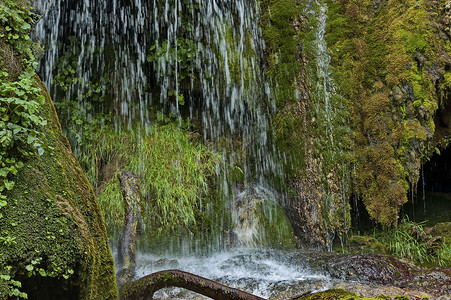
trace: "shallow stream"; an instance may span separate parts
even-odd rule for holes
[[[178,269],[211,279],[232,287],[241,289],[264,298],[287,299],[309,292],[323,290],[331,287],[334,281],[328,276],[316,273],[308,269],[303,262],[296,259],[295,251],[287,251],[256,249],[239,248],[213,254],[181,257],[175,256],[158,256],[141,252],[137,253],[137,266],[135,280],[157,271],[172,269]],[[198,294],[189,292],[183,289],[175,288],[161,289],[155,296],[155,299],[205,299]]]

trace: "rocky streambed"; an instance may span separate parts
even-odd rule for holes
[[[168,269],[178,269],[196,274],[268,299],[296,299],[315,292],[338,288],[352,292],[359,296],[372,297],[383,295],[393,299],[400,294],[408,299],[420,299],[424,297],[431,299],[451,299],[451,267],[432,268],[420,267],[392,256],[376,254],[338,254],[326,252],[310,251],[288,251],[257,249],[234,249],[227,252],[205,255],[178,257],[164,257],[143,253],[138,253],[136,278],[158,271]],[[173,288],[161,290],[155,295],[157,299],[206,299],[206,298],[182,289]]]

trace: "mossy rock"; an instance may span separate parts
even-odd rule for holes
[[[387,299],[387,297],[381,295],[376,298],[363,298],[342,289],[333,289],[325,291],[316,293],[315,293],[297,298],[297,300],[352,300],[363,299],[367,300],[376,299]]]
[[[350,251],[353,253],[357,253],[380,254],[389,254],[389,250],[386,244],[382,243],[376,239],[372,237],[368,236],[359,236],[355,235],[350,237],[349,241]]]
[[[43,83],[35,75],[36,85],[40,87],[45,98],[45,102],[41,109],[40,114],[48,123],[42,130],[45,137],[44,153],[40,155],[36,154],[24,162],[26,166],[20,170],[14,178],[15,184],[14,188],[6,193],[8,205],[1,210],[3,216],[0,220],[0,237],[10,237],[9,242],[2,242],[0,257],[0,274],[6,274],[23,284],[20,290],[28,294],[28,299],[118,299],[114,270],[114,264],[109,247],[105,228],[100,209],[92,189],[78,162],[72,153],[67,139],[63,136],[55,109]]]
[[[427,230],[427,233],[432,235],[433,236],[440,236],[444,238],[447,243],[451,242],[451,222],[441,222],[443,223],[439,223],[434,226],[429,230]]]

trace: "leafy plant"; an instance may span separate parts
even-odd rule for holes
[[[422,263],[428,260],[427,252],[427,248],[425,244],[421,243],[413,237],[406,232],[401,229],[396,229],[393,233],[392,239],[389,244],[390,248],[394,253],[396,255],[402,257],[407,258],[413,261],[417,261]]]
[[[174,96],[180,105],[184,105],[184,95],[179,90],[180,82],[187,78],[194,78],[194,71],[196,67],[196,59],[200,49],[198,45],[194,40],[187,38],[178,38],[172,46],[168,40],[163,41],[162,45],[156,44],[151,46],[150,53],[147,57],[147,61],[153,63],[155,68],[161,77],[168,77],[173,76],[176,80],[173,81],[175,85],[168,92],[168,96],[170,97]]]
[[[43,104],[44,98],[40,93],[40,89],[35,84],[34,76],[35,60],[31,49],[33,44],[29,40],[28,32],[32,27],[26,22],[31,20],[31,13],[27,7],[21,6],[15,1],[3,1],[5,2],[0,8],[0,36],[13,46],[15,53],[19,53],[24,55],[22,66],[24,70],[16,79],[4,69],[0,69],[0,170],[0,208],[6,205],[6,197],[2,191],[13,189],[15,182],[11,179],[24,165],[22,161],[34,153],[35,149],[40,156],[45,152],[42,141],[42,135],[38,130],[40,126],[45,126],[47,121],[38,115],[39,107]]]
[[[389,245],[390,249],[394,255],[411,260],[412,261],[420,263],[429,263],[444,266],[450,265],[451,261],[451,245],[444,240],[438,246],[436,251],[431,251],[428,244],[429,236],[424,232],[423,225],[425,223],[417,223],[410,221],[406,216],[397,227],[381,234],[379,239]]]
[[[10,277],[12,276],[6,275],[0,275],[0,283],[1,285],[2,281],[6,283],[6,287],[8,295],[12,297],[16,297],[26,299],[28,299],[28,295],[26,293],[22,292],[19,290],[22,286],[21,282],[15,280]]]
[[[444,239],[440,249],[437,253],[437,260],[439,265],[442,266],[451,266],[451,244]]]
[[[40,110],[45,98],[41,94],[40,88],[36,86],[35,69],[37,65],[34,54],[37,46],[30,40],[29,33],[31,29],[32,19],[31,7],[25,5],[27,1],[3,0],[0,6],[0,98],[0,219],[3,218],[1,209],[8,205],[5,192],[13,189],[16,183],[14,177],[24,166],[24,162],[32,156],[44,154],[44,137],[39,128],[46,125],[46,121],[40,114]],[[10,266],[0,270],[0,282],[6,283],[6,289],[9,296],[27,298],[27,294],[20,291],[21,283],[13,279],[9,274]],[[0,237],[0,243],[6,246],[16,244],[15,238],[2,230]]]
[[[202,198],[208,195],[210,182],[216,173],[216,165],[221,158],[201,144],[191,140],[189,131],[184,130],[168,118],[159,114],[161,122],[148,127],[137,125],[131,128],[116,130],[111,126],[105,126],[95,134],[92,145],[86,147],[79,157],[81,162],[87,169],[88,177],[94,186],[101,190],[98,198],[105,214],[106,224],[115,227],[123,222],[123,203],[119,183],[116,176],[111,179],[100,175],[99,164],[119,172],[123,168],[136,174],[139,178],[142,197],[145,202],[144,207],[146,211],[144,219],[146,224],[156,224],[160,230],[170,229],[175,230],[181,226],[189,231],[196,225],[196,220],[202,205]]]

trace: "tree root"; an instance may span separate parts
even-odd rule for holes
[[[155,292],[162,288],[171,287],[179,287],[187,289],[217,300],[263,300],[265,299],[237,289],[229,287],[214,281],[189,273],[178,270],[165,270],[148,275],[132,282],[128,282],[123,285],[120,291],[120,300],[152,299]]]

